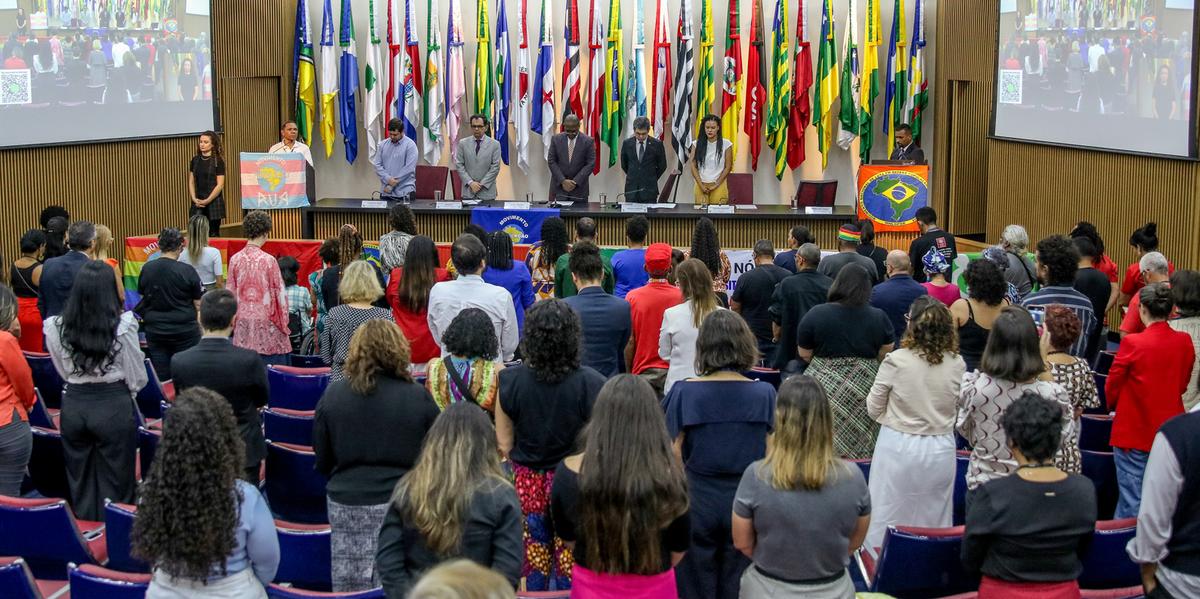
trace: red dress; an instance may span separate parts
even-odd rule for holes
[[[428,324],[427,309],[415,313],[399,301],[399,285],[403,275],[403,267],[396,267],[391,273],[386,292],[387,301],[391,307],[394,319],[410,344],[410,363],[415,366],[424,364],[441,355],[441,349],[434,340]],[[435,268],[435,282],[450,281],[450,273],[442,268]]]

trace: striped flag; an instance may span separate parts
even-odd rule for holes
[[[787,150],[786,161],[789,168],[796,170],[806,159],[806,131],[811,119],[811,110],[810,91],[813,81],[811,46],[807,36],[807,14],[804,0],[800,1],[797,17],[796,41],[793,67],[794,71],[791,94],[791,106],[788,112]]]
[[[581,98],[580,87],[581,70],[580,65],[580,36],[577,0],[569,0],[567,7],[567,12],[564,35],[564,40],[566,52],[562,75],[563,89],[563,116],[574,114],[582,119],[583,115],[583,103]]]
[[[529,164],[528,159],[528,147],[530,134],[531,104],[531,93],[530,70],[531,65],[527,19],[527,0],[519,0],[519,23],[520,39],[518,51],[517,110],[517,115],[514,127],[517,149],[517,165],[524,173],[528,173]]]
[[[404,76],[406,68],[407,55],[403,53],[403,36],[401,29],[399,4],[400,0],[388,0],[386,38],[388,48],[387,65],[387,83],[384,95],[384,119],[386,123],[394,117],[403,118],[403,94]],[[406,135],[415,140],[415,127],[410,129],[410,123],[405,122]]]
[[[867,8],[864,33],[864,49],[861,79],[862,85],[858,103],[859,113],[860,158],[863,163],[869,163],[874,138],[873,121],[873,107],[879,93],[880,83],[878,71],[878,55],[882,42],[882,29],[878,0],[867,0]]]
[[[552,17],[547,0],[541,0],[540,44],[534,80],[534,90],[535,106],[531,119],[531,130],[543,136],[544,157],[548,157],[551,137],[553,134],[555,122],[553,58]]]
[[[383,120],[384,106],[381,76],[381,41],[376,32],[375,23],[374,0],[369,0],[369,43],[366,68],[364,74],[365,97],[364,110],[364,129],[366,134],[368,149],[368,157],[373,160],[385,125]]]
[[[334,28],[331,5],[331,0],[324,0],[323,9],[322,35],[320,44],[321,48],[321,78],[320,82],[321,104],[321,134],[327,158],[331,157],[336,135],[336,110],[338,90],[338,64],[335,57],[333,32]]]
[[[833,109],[839,86],[837,48],[835,42],[835,22],[830,0],[822,0],[822,23],[819,43],[816,92],[814,97],[813,112],[813,120],[818,134],[818,146],[822,155],[822,169],[826,168],[835,132],[835,113]]]
[[[635,118],[647,115],[647,102],[645,76],[645,33],[644,4],[643,0],[635,0],[635,30],[632,44],[633,52],[628,64],[629,71],[626,76],[626,90],[625,95],[627,135],[632,133],[632,124]]]
[[[444,105],[440,24],[438,18],[438,10],[433,0],[427,0],[427,36],[428,36],[424,94],[422,106],[423,155],[427,163],[435,165],[440,163],[445,140],[442,127],[445,109]]]
[[[771,73],[771,82],[768,88],[769,104],[767,122],[767,136],[768,144],[775,152],[775,172],[777,179],[781,180],[787,166],[788,136],[788,122],[792,105],[791,84],[788,61],[789,46],[786,29],[788,0],[777,0],[773,23],[771,42],[773,53]],[[800,14],[803,15],[803,0],[800,2]]]
[[[653,53],[655,69],[654,77],[652,81],[651,103],[649,111],[652,130],[652,134],[661,140],[665,139],[671,100],[671,47],[667,23],[669,15],[662,0],[657,0]]]
[[[905,121],[903,108],[907,97],[907,60],[905,56],[905,50],[907,46],[907,35],[904,20],[904,0],[895,0],[886,79],[885,104],[883,115],[883,130],[887,143],[886,150],[889,156],[895,145],[895,127]]]
[[[727,38],[723,65],[722,96],[722,137],[732,142],[731,151],[735,161],[737,155],[739,114],[742,102],[742,73],[740,19],[737,0],[729,0],[728,13]]]
[[[416,31],[417,23],[415,8],[412,0],[405,0],[405,22],[404,41],[405,45],[404,62],[405,66],[402,76],[403,87],[401,97],[397,100],[400,104],[397,108],[406,124],[406,135],[416,141],[416,126],[422,122],[422,102],[421,98],[423,82],[421,74],[419,43]]]
[[[451,154],[452,158],[456,155],[458,138],[466,94],[463,55],[464,40],[461,26],[462,22],[461,7],[458,0],[450,0],[449,22],[447,32],[446,85],[446,114],[447,134],[451,139]]]
[[[694,81],[694,31],[692,23],[692,7],[691,0],[682,0],[677,29],[678,42],[677,46],[675,79],[673,83],[675,100],[672,118],[672,145],[675,151],[679,170],[682,171],[688,157],[688,152],[692,144],[692,128],[693,114],[692,97]]]
[[[605,77],[603,44],[604,36],[603,23],[596,0],[591,0],[589,16],[589,71],[588,108],[586,126],[587,134],[594,140],[596,159],[593,164],[593,174],[598,174],[600,170],[601,140],[601,117],[603,110],[604,83]]]
[[[602,135],[610,150],[609,167],[613,166],[617,161],[622,132],[623,76],[624,65],[622,17],[620,7],[620,0],[610,0],[609,27],[607,34],[606,55],[606,75],[604,89],[604,106],[602,118]]]
[[[855,3],[851,1],[843,45],[843,63],[841,73],[839,95],[839,117],[840,125],[837,143],[843,150],[849,150],[853,141],[858,135],[861,128],[857,103],[861,85],[861,79],[856,30],[857,26],[857,12]]]
[[[306,0],[299,0],[297,5],[296,24],[296,38],[294,60],[294,80],[296,84],[295,98],[296,106],[296,118],[300,138],[311,146],[314,132],[316,103],[314,55]]]
[[[496,90],[495,96],[496,106],[496,112],[493,120],[496,140],[501,143],[501,157],[505,165],[509,164],[509,122],[510,100],[512,92],[512,76],[509,32],[505,4],[505,0],[498,0],[498,7],[497,28],[494,57],[495,62]]]
[[[928,82],[925,77],[924,68],[925,61],[924,56],[926,41],[924,33],[925,15],[922,0],[915,0],[912,41],[910,51],[910,62],[908,74],[908,93],[904,113],[912,129],[915,144],[920,142],[922,117],[928,102]]]
[[[488,0],[477,0],[477,25],[476,36],[477,48],[475,62],[474,87],[474,114],[490,115],[493,110],[493,95],[495,88],[494,61],[493,63],[490,20],[488,10]],[[499,125],[493,122],[493,126]]]
[[[356,98],[359,88],[358,63],[351,5],[351,0],[342,0],[339,41],[342,51],[340,56],[338,80],[339,84],[338,100],[340,127],[344,142],[345,156],[349,163],[353,163],[357,158],[358,148],[356,106]]]
[[[750,141],[751,165],[752,170],[756,171],[761,150],[763,129],[765,116],[767,89],[763,82],[763,76],[768,73],[764,64],[765,51],[764,53],[762,10],[762,0],[753,0],[751,24],[751,33],[747,65],[746,108],[744,120],[744,129]]]
[[[698,92],[696,110],[698,119],[696,123],[696,130],[699,135],[703,118],[709,114],[713,114],[713,105],[715,98],[714,62],[713,53],[714,39],[711,0],[701,0],[700,34],[699,51],[697,63],[698,77],[697,88]]]

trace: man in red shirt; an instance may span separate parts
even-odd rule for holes
[[[1149,252],[1142,257],[1137,265],[1144,285],[1159,283],[1169,284],[1171,268],[1169,263],[1163,254],[1156,252]],[[1138,293],[1134,293],[1130,301],[1128,309],[1123,318],[1120,328],[1120,335],[1122,339],[1127,335],[1144,331],[1146,327],[1139,314],[1140,299]]]
[[[631,372],[645,379],[661,397],[669,364],[659,356],[659,339],[664,313],[668,309],[683,302],[681,291],[667,281],[672,265],[672,248],[666,243],[654,243],[645,250],[645,269],[649,277],[648,283],[644,286],[629,292],[626,298],[630,305],[632,325],[632,333],[625,350],[625,363],[631,365]]]

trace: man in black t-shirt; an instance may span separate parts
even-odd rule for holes
[[[165,228],[158,237],[160,256],[143,266],[138,283],[138,292],[142,299],[134,309],[143,320],[143,329],[146,334],[148,355],[160,380],[171,380],[171,357],[199,343],[201,334],[196,315],[203,290],[198,274],[193,267],[178,260],[183,246],[183,236],[177,228]]]
[[[909,256],[913,269],[913,278],[918,282],[926,282],[927,278],[925,274],[922,259],[931,247],[936,247],[951,266],[951,271],[946,273],[948,280],[952,271],[954,262],[957,256],[956,242],[954,237],[936,225],[937,215],[933,208],[926,206],[917,210],[915,217],[922,234],[910,244]]]
[[[730,302],[730,308],[742,315],[757,339],[761,356],[769,360],[773,359],[776,346],[773,340],[772,320],[769,311],[776,286],[792,273],[774,264],[775,254],[772,242],[766,239],[757,241],[754,247],[754,268],[740,276]]]

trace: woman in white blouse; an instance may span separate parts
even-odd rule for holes
[[[696,183],[695,205],[716,204],[729,204],[729,197],[727,179],[733,164],[732,141],[722,138],[720,118],[711,113],[703,118],[701,128],[704,134],[694,143],[690,171]]]
[[[216,248],[209,246],[210,226],[209,221],[203,214],[196,214],[189,219],[186,251],[181,254],[179,260],[192,266],[197,272],[205,291],[223,287],[225,278],[223,268],[221,251]]]
[[[867,414],[881,425],[871,464],[869,484],[872,501],[872,516],[866,545],[873,549],[881,546],[888,526],[946,527],[952,524],[952,504],[955,469],[955,441],[953,431],[958,393],[966,363],[958,353],[956,325],[949,309],[933,296],[921,296],[914,302],[906,316],[909,322],[899,349],[888,354],[881,364],[867,400]]]
[[[659,356],[670,363],[663,393],[669,392],[674,382],[695,377],[696,342],[700,325],[708,314],[720,308],[717,297],[712,288],[712,277],[704,263],[693,257],[680,263],[675,269],[676,279],[685,301],[665,311],[660,331]]]

